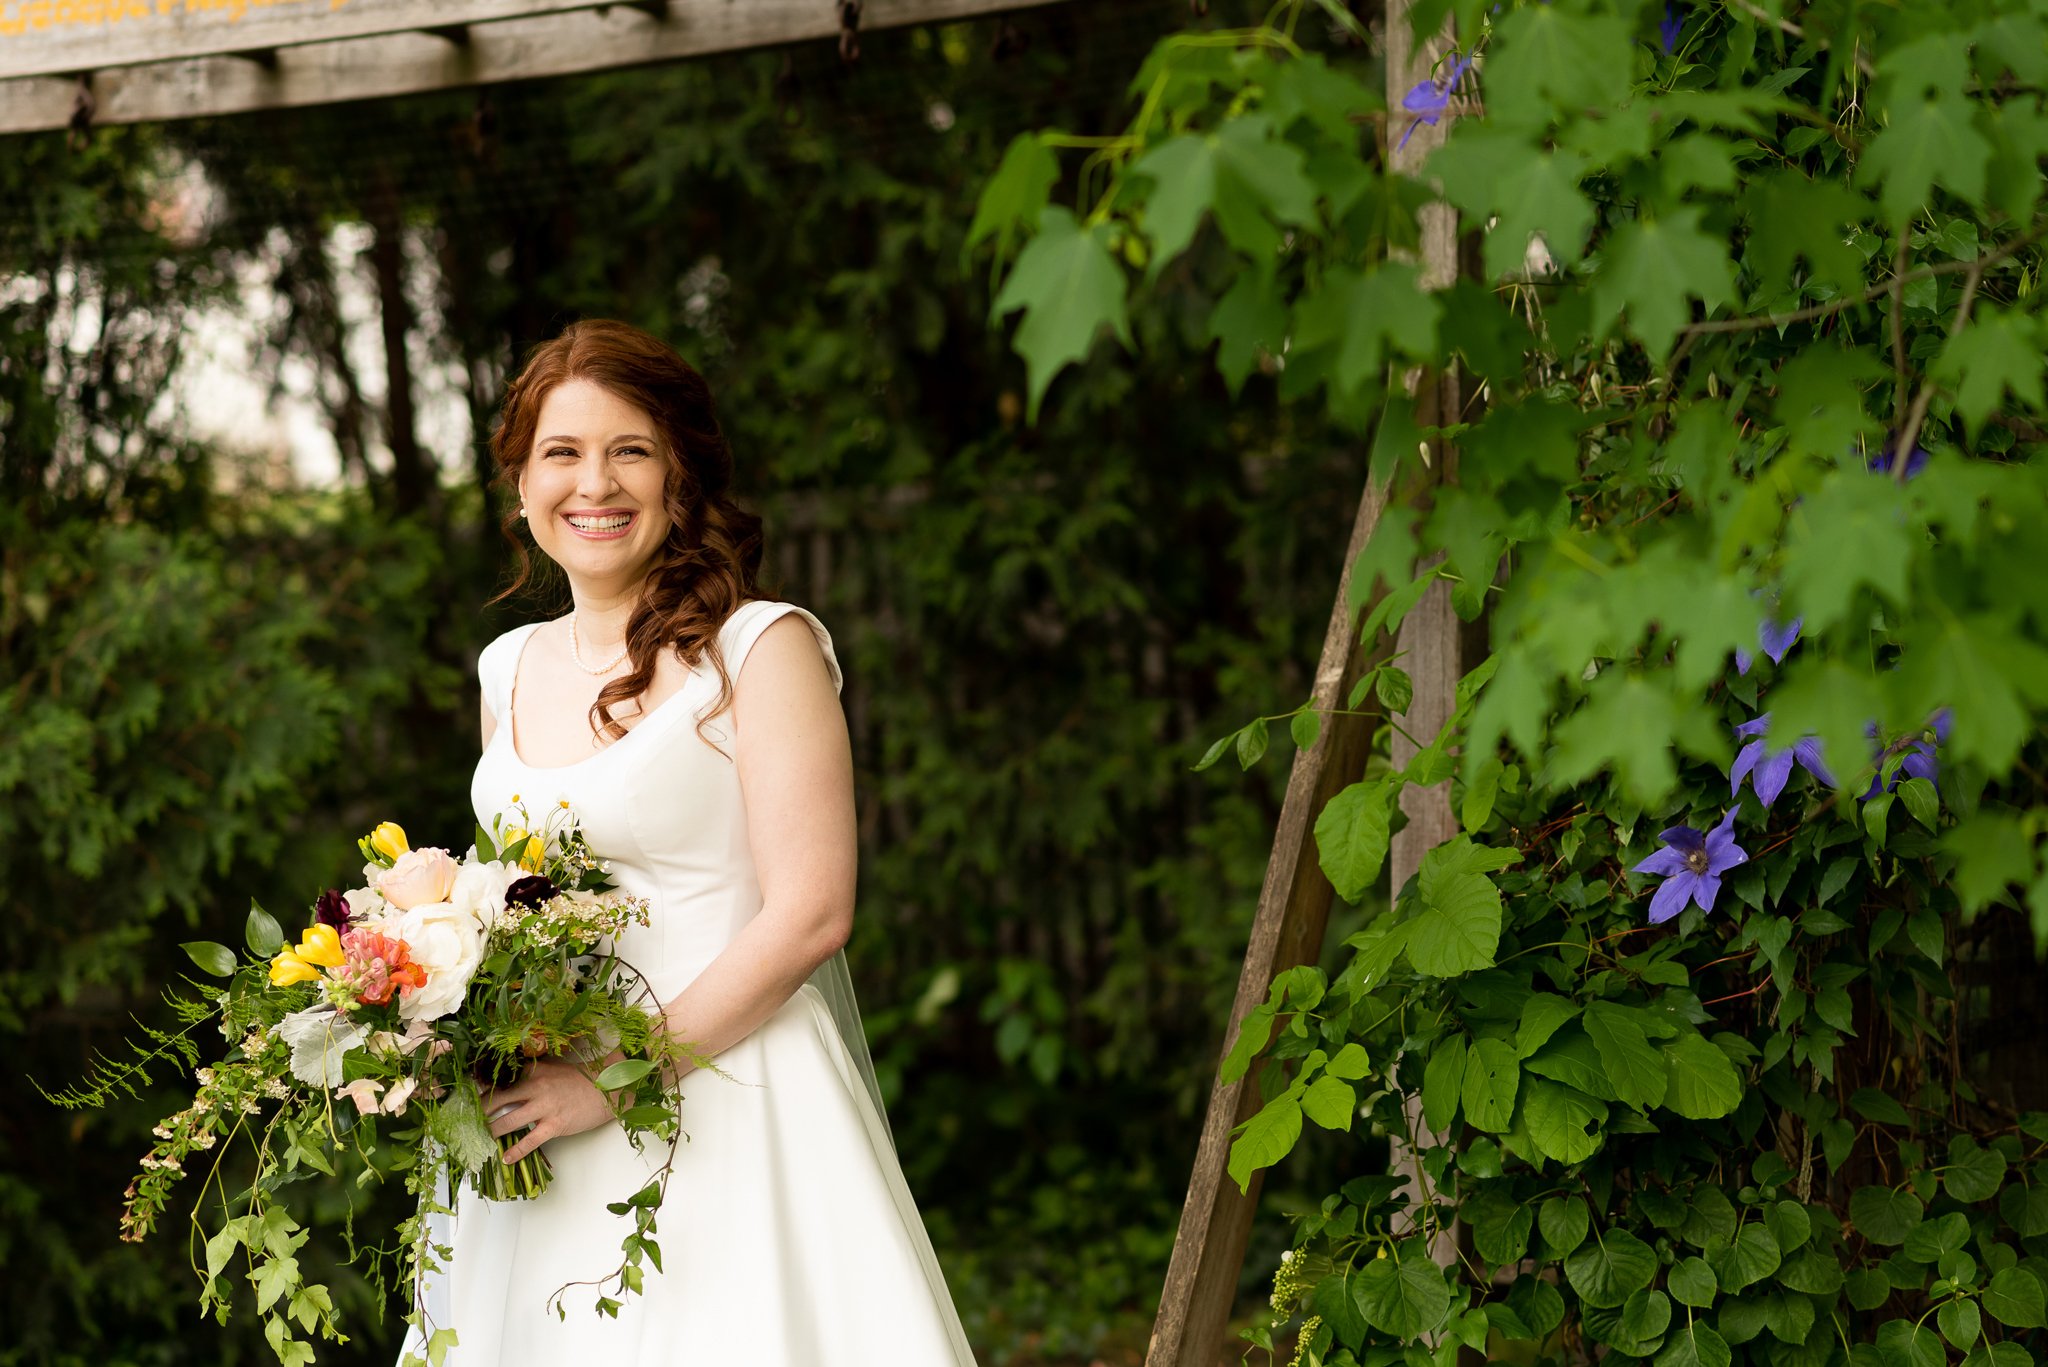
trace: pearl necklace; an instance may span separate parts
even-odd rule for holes
[[[569,626],[572,658],[577,667],[587,674],[598,676],[608,673],[626,659],[631,650],[629,645],[618,654],[612,661],[598,668],[592,668],[584,663],[581,658],[576,628],[576,614],[572,612]]]

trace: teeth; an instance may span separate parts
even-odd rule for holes
[[[581,518],[572,516],[567,519],[573,527],[585,530],[614,530],[624,528],[630,521],[630,515],[616,515],[602,518]]]

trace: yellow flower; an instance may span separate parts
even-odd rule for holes
[[[273,985],[280,986],[319,979],[321,967],[340,966],[344,960],[338,932],[333,926],[316,924],[304,930],[300,944],[280,950],[271,961],[270,978]]]
[[[524,827],[507,827],[502,834],[502,849],[509,850],[524,838],[528,842],[516,861],[519,866],[531,872],[538,872],[542,866],[545,852],[544,840],[540,837],[533,836]]]
[[[318,969],[307,962],[291,949],[286,949],[279,952],[272,960],[270,970],[270,982],[277,987],[300,982],[316,980],[320,975]]]
[[[309,964],[330,967],[340,966],[344,959],[337,928],[326,924],[315,924],[303,931],[300,945],[290,952]]]
[[[368,838],[370,844],[377,852],[394,861],[410,848],[405,831],[398,823],[386,821],[380,824]]]

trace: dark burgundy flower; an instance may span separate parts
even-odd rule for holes
[[[315,923],[330,926],[338,932],[349,928],[351,924],[351,911],[345,896],[339,890],[329,889],[321,894],[315,905]]]
[[[560,893],[561,889],[549,878],[539,875],[531,875],[519,879],[510,884],[505,895],[507,905],[529,909],[538,908]]]

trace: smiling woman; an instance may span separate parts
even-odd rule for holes
[[[627,1202],[656,1178],[661,1159],[636,1151],[584,1067],[547,1057],[484,1103],[512,1164],[545,1144],[555,1179],[530,1200],[468,1200],[434,1239],[454,1249],[447,1270],[421,1289],[409,1351],[419,1353],[441,1327],[460,1335],[448,1367],[593,1360],[647,1364],[736,1358],[788,1367],[873,1367],[900,1362],[971,1367],[973,1356],[894,1147],[842,951],[852,923],[856,867],[852,766],[831,635],[811,612],[759,594],[760,521],[731,501],[731,459],[703,378],[660,340],[617,322],[582,321],[537,350],[510,389],[492,443],[503,484],[522,504],[506,521],[565,572],[575,605],[567,617],[512,628],[479,657],[484,747],[470,790],[480,826],[516,802],[573,807],[595,854],[621,888],[649,901],[651,922],[622,931],[615,947],[653,989],[666,1028],[719,1065],[686,1074],[682,1146],[661,1203],[689,1221],[665,1233],[630,1296],[607,1281],[620,1249],[642,1236]]]

